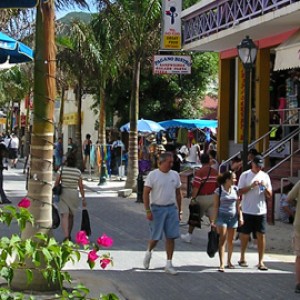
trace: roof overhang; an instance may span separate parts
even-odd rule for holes
[[[279,46],[275,49],[276,52],[274,68],[275,71],[280,70],[282,70],[294,68],[300,68],[300,30],[293,35]]]
[[[300,27],[300,2],[296,2],[288,6],[273,11],[264,15],[242,23],[236,24],[232,27],[228,29],[220,31],[200,40],[197,40],[183,46],[183,50],[190,51],[207,51],[220,52],[231,49],[236,48],[236,47],[246,35],[250,36],[252,40],[257,41],[271,36],[280,34]],[[189,16],[185,14],[183,18],[187,17]]]

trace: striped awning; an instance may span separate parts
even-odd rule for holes
[[[300,68],[300,30],[293,35],[275,49],[276,52],[274,68],[274,71],[290,69],[296,68]]]

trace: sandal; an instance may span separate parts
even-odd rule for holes
[[[231,264],[229,264],[224,268],[231,269],[235,269],[235,266],[230,263]]]
[[[258,270],[263,271],[268,271],[268,268],[264,265],[259,265],[258,268]]]
[[[238,261],[239,266],[244,268],[248,267],[248,265],[246,261]]]
[[[223,272],[221,273],[225,272],[224,267],[219,267],[218,272]]]

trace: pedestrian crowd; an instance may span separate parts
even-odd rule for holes
[[[195,169],[190,202],[190,211],[194,211],[197,206],[200,220],[205,214],[209,219],[212,230],[216,230],[218,234],[218,248],[220,263],[218,271],[223,272],[227,269],[236,268],[232,262],[233,244],[237,231],[241,246],[238,265],[243,268],[247,268],[246,251],[251,235],[257,240],[258,261],[257,268],[261,271],[267,271],[268,267],[264,263],[267,204],[267,199],[272,198],[272,188],[269,175],[263,171],[263,158],[257,151],[251,150],[248,157],[250,169],[239,173],[239,181],[235,172],[231,170],[219,174],[215,150],[211,149],[204,153],[200,153],[195,146],[195,156],[200,158],[201,167]],[[146,214],[150,230],[150,238],[143,262],[145,268],[149,269],[153,250],[164,233],[166,240],[166,250],[167,260],[165,269],[167,273],[175,275],[177,271],[172,264],[172,258],[175,246],[175,239],[181,237],[183,242],[191,243],[194,231],[197,226],[189,221],[188,233],[179,235],[179,224],[182,214],[181,194],[180,190],[181,184],[178,172],[172,170],[174,157],[172,152],[164,152],[159,157],[158,168],[150,172],[146,178],[143,195]],[[225,264],[225,251],[227,243],[227,261]]]

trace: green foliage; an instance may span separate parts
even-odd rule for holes
[[[35,269],[39,271],[49,283],[59,283],[61,291],[61,295],[57,295],[54,299],[88,299],[89,290],[84,285],[79,285],[70,291],[63,290],[63,285],[64,281],[71,282],[71,277],[69,273],[62,270],[68,262],[74,263],[79,261],[81,257],[80,252],[80,246],[69,241],[58,243],[54,238],[40,232],[28,239],[21,239],[19,235],[14,234],[10,237],[4,237],[0,238],[0,276],[6,280],[9,285],[13,279],[15,269],[21,269],[25,271],[28,285],[34,280],[33,270]],[[16,220],[21,232],[28,223],[34,226],[34,219],[27,209],[21,207],[17,208],[12,206],[5,206],[0,209],[0,222],[9,225]],[[35,299],[32,297],[25,296],[21,293],[13,293],[10,289],[0,288],[0,300]],[[107,258],[111,259],[109,254],[103,254],[100,258]],[[119,299],[113,294],[113,298],[103,298],[106,299]],[[93,249],[99,251],[99,246],[94,246]],[[89,246],[85,245],[83,250],[88,250]],[[95,264],[89,266],[93,268]]]

